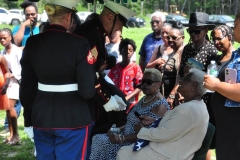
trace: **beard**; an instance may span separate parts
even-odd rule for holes
[[[37,19],[39,18],[35,17],[33,21],[32,25],[34,28],[37,24]]]

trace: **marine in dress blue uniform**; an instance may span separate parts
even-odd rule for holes
[[[93,70],[90,48],[87,39],[67,32],[67,29],[71,27],[72,17],[78,0],[48,0],[45,9],[49,16],[51,24],[49,28],[46,32],[33,36],[28,39],[24,49],[22,58],[20,62],[22,67],[22,79],[20,87],[20,99],[24,108],[24,123],[25,127],[33,126],[35,144],[37,152],[37,159],[46,159],[50,160],[55,159],[63,160],[70,159],[85,159],[88,134],[88,126],[92,123],[90,112],[86,100],[94,96],[95,92],[94,78],[95,74]],[[59,13],[59,9],[64,12],[60,17],[55,17]]]
[[[121,97],[126,103],[124,94],[119,95],[119,90],[116,86],[110,84],[104,80],[104,75],[101,74],[102,69],[101,68],[107,61],[107,53],[105,47],[105,39],[107,35],[110,35],[117,30],[122,30],[122,26],[126,26],[127,19],[136,14],[127,8],[120,5],[111,1],[104,1],[106,2],[103,10],[100,15],[95,13],[93,14],[76,30],[76,34],[87,38],[90,44],[90,48],[92,55],[94,68],[94,72],[98,72],[99,77],[95,77],[96,79],[95,83],[96,87],[96,93],[93,99],[89,101],[89,107],[91,110],[92,119],[96,121],[95,102],[99,106],[103,106],[107,112],[110,111],[122,110],[120,105],[120,107],[112,108],[108,108],[109,101],[114,100],[112,101],[117,101],[118,104],[121,103],[114,95]]]
[[[112,111],[117,111],[126,109],[126,102],[124,94],[116,86],[109,83],[104,79],[104,75],[101,71],[105,69],[101,67],[106,63],[109,64],[105,47],[105,42],[106,36],[111,34],[118,30],[122,30],[122,26],[126,26],[126,23],[129,18],[135,15],[135,13],[127,8],[120,5],[111,1],[105,1],[105,5],[103,10],[100,15],[95,13],[90,16],[76,31],[76,34],[87,38],[90,44],[90,48],[92,55],[94,68],[94,72],[97,72],[97,76],[95,77],[96,93],[93,99],[89,100],[88,99],[88,103],[92,118],[93,121],[96,121],[99,115],[104,115],[97,113],[98,110],[104,112],[101,108],[98,109],[97,107],[103,107],[107,112]],[[107,114],[115,118],[115,112],[110,112],[112,113]],[[121,103],[124,101],[125,103]]]

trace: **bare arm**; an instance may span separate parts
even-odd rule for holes
[[[126,96],[126,100],[128,100],[135,96],[137,94],[141,92],[141,90],[137,88],[132,92],[132,93]]]
[[[11,78],[11,75],[8,67],[8,63],[6,59],[2,56],[0,56],[0,62],[5,70],[6,73],[5,73],[4,77],[7,78]]]
[[[0,94],[2,95],[6,94],[7,89],[10,82],[10,76],[11,76],[10,72],[8,68],[8,64],[6,60],[3,56],[0,56],[0,64],[2,64],[3,68],[5,71],[5,72],[4,76],[6,80],[4,85],[2,86],[0,86]]]
[[[27,19],[26,21],[22,23],[19,29],[13,37],[14,39],[14,41],[17,46],[21,46],[21,43],[24,36],[25,28],[30,25],[30,19]]]
[[[239,93],[240,87],[240,83],[232,84],[224,82],[222,82],[217,78],[211,77],[213,76],[205,75],[204,78],[204,87],[206,88],[217,92],[229,99],[233,100],[234,101],[240,102],[240,91]]]
[[[146,66],[146,68],[153,68],[158,64],[156,62],[158,61],[154,61],[157,59],[157,55],[158,49],[160,47],[158,47],[156,48],[155,49],[150,59],[150,60]]]

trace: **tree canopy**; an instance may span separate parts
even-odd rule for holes
[[[222,14],[235,15],[239,10],[239,2],[240,0],[143,0],[145,1],[137,0],[124,0],[124,1],[128,3],[122,3],[122,5],[126,6],[134,11],[138,14],[144,14],[142,15],[150,14],[157,10],[166,12],[181,13],[188,15],[192,12],[199,11],[205,12],[209,14]],[[19,0],[16,2],[11,2],[7,0],[0,0],[0,7],[3,7],[7,9],[16,8],[20,8],[19,4],[23,2],[25,0]],[[93,7],[89,2],[89,4],[84,0],[79,0],[78,7],[77,6],[78,11],[89,10],[89,11],[93,11]],[[40,1],[36,3],[39,9],[39,13],[42,13],[44,7],[45,1],[46,0],[38,0]],[[100,10],[102,8],[102,4],[97,4],[97,6]],[[133,2],[133,1],[137,1],[138,2]],[[120,0],[118,0],[119,3]],[[123,2],[122,0],[120,1]]]

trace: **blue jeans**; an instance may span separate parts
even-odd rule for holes
[[[20,102],[19,99],[16,103],[14,108],[15,108],[17,115],[18,118],[21,112],[21,107],[22,107]],[[4,127],[5,129],[8,128],[8,121],[7,117],[5,118]]]
[[[34,135],[34,139],[37,155],[37,160],[41,160],[45,159],[50,160],[85,160],[86,158],[87,148],[88,130],[88,126],[83,128],[71,130],[66,129],[48,130],[42,130],[34,128],[33,129]]]

